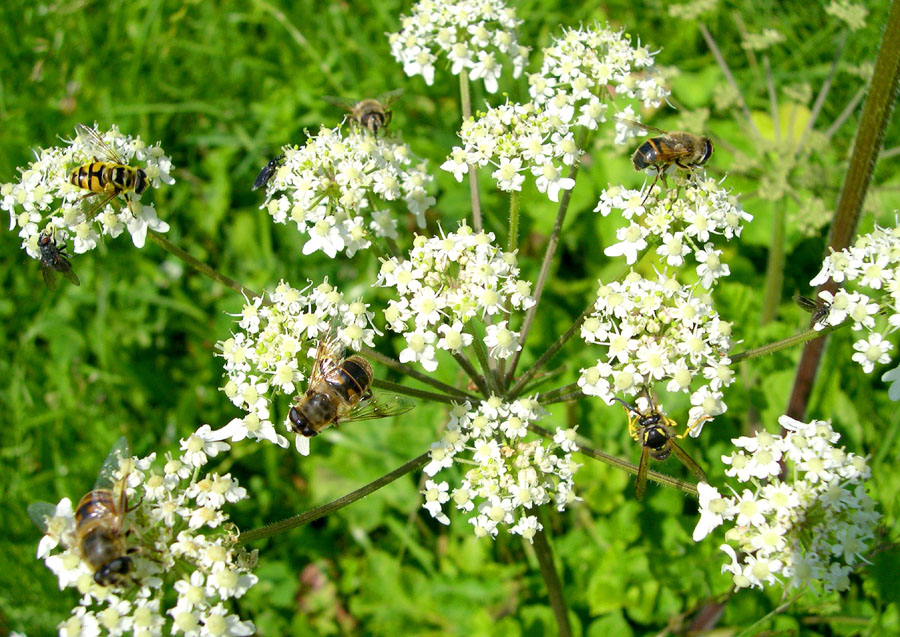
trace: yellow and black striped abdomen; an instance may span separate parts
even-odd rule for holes
[[[367,392],[372,381],[373,375],[371,366],[364,358],[357,356],[350,356],[326,374],[325,379],[331,389],[335,392],[347,403],[346,407],[354,407]]]
[[[658,138],[652,138],[647,140],[639,146],[632,156],[632,161],[635,169],[639,171],[654,165],[659,161],[660,155],[660,150],[658,144]]]
[[[69,180],[74,186],[96,193],[105,193],[109,195],[115,195],[131,191],[140,194],[146,189],[147,181],[146,173],[142,170],[118,163],[99,161],[93,161],[76,168],[71,172]]]

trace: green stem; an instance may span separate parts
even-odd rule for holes
[[[548,242],[541,268],[535,287],[534,296],[535,303],[526,314],[520,334],[519,342],[523,347],[511,357],[504,384],[508,385],[513,377],[527,337],[535,317],[558,243],[561,230],[571,198],[574,188],[563,191],[556,220]],[[586,146],[589,132],[587,128],[582,127],[579,132],[577,147],[581,153]],[[575,180],[581,163],[580,158],[571,165],[568,178]]]
[[[475,326],[475,320],[468,322],[466,329],[473,337],[473,345],[487,385],[488,393],[484,395],[489,398],[491,394],[500,395],[496,380],[484,342],[484,338]]]
[[[311,522],[348,505],[374,492],[407,474],[425,465],[429,459],[431,452],[427,452],[409,461],[400,467],[361,488],[331,502],[282,521],[242,533],[238,536],[237,545],[246,544],[283,533]]]
[[[535,534],[533,540],[533,545],[538,561],[540,570],[547,590],[549,601],[555,617],[560,637],[570,637],[572,633],[560,579],[554,563],[552,550],[542,524]]]
[[[865,101],[851,156],[832,225],[828,251],[840,251],[848,247],[856,231],[861,211],[895,102],[900,74],[900,0],[893,0],[876,59],[870,88]],[[805,347],[800,361],[787,411],[788,416],[801,420],[804,416],[824,346],[824,339],[809,344]]]
[[[773,209],[772,234],[768,258],[764,292],[763,305],[761,315],[761,324],[765,325],[774,319],[781,296],[783,284],[785,257],[785,217],[784,208],[781,202],[774,202]]]
[[[478,188],[476,167],[470,163],[468,166],[468,177],[469,181],[473,220],[473,227],[476,232],[481,232],[483,227]],[[461,106],[463,121],[467,121],[472,117],[470,91],[468,76],[467,70],[463,69],[460,74],[460,86]]]
[[[372,386],[376,388],[381,389],[395,393],[437,402],[452,404],[459,402],[460,398],[456,398],[446,395],[413,388],[377,378],[372,379]]]
[[[519,208],[520,208],[520,191],[514,191],[510,193],[508,242],[508,252],[513,253],[517,250],[518,246]]]
[[[393,369],[453,396],[457,396],[464,400],[470,400],[479,401],[480,399],[466,392],[436,380],[411,368],[411,367],[367,347],[362,347],[359,353],[366,357],[379,362]]]
[[[638,466],[590,447],[586,438],[579,436],[576,439],[579,453],[634,475],[638,474]],[[699,497],[696,485],[652,470],[647,470],[647,478],[663,485],[678,489],[695,497]],[[553,439],[553,433],[537,425],[532,424],[528,426],[529,431],[546,438]]]
[[[592,300],[587,307],[569,328],[566,332],[562,334],[538,360],[530,366],[507,392],[507,396],[513,397],[517,397],[522,389],[536,373],[542,369],[547,363],[565,344],[579,329],[584,322],[594,309],[594,300]]]
[[[738,353],[730,356],[732,366],[742,361],[760,357],[766,355],[794,346],[805,343],[830,333],[848,324],[849,323],[844,323],[834,326],[830,326],[818,331],[810,329],[782,340]]]
[[[183,261],[192,268],[214,280],[223,284],[247,298],[257,298],[262,296],[238,283],[234,280],[221,274],[206,264],[195,258],[157,232],[152,230],[148,230],[147,236],[165,250]]]
[[[490,395],[484,377],[477,371],[472,363],[468,359],[462,351],[452,353],[452,355],[456,361],[478,388],[484,397],[489,397]]]
[[[752,635],[757,635],[762,634],[755,629],[768,619],[783,612],[806,593],[806,586],[804,583],[795,595],[785,601],[769,613],[761,617],[752,624],[741,631],[736,637],[742,637]]]
[[[757,138],[761,136],[751,116],[749,109],[724,57],[718,47],[711,34],[703,23],[697,23],[702,35],[726,79],[738,96],[739,105],[750,129]]]

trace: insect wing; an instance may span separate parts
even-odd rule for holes
[[[342,423],[364,420],[385,418],[400,415],[409,411],[415,406],[415,402],[403,396],[397,395],[391,395],[375,394],[370,398],[362,401],[355,406],[346,417],[341,419]]]
[[[47,288],[52,291],[56,289],[58,284],[58,275],[55,269],[42,262],[41,263],[41,269],[44,282]]]
[[[673,440],[669,440],[669,445],[672,451],[682,464],[684,464],[699,482],[708,482],[708,479],[703,469],[678,445]]]
[[[342,359],[343,355],[344,347],[338,340],[336,334],[336,323],[337,319],[333,318],[332,323],[328,330],[319,340],[317,347],[315,359],[311,371],[308,386],[313,387],[317,383],[323,379],[324,373]]]
[[[76,124],[76,131],[80,137],[84,137],[98,156],[102,156],[107,160],[119,164],[125,163],[117,153],[105,142],[96,129],[88,127],[82,124]]]
[[[112,489],[117,481],[115,475],[120,470],[120,460],[131,458],[130,446],[126,437],[123,436],[116,441],[106,458],[101,468],[94,486],[94,490],[103,489]]]
[[[256,190],[266,185],[274,176],[277,170],[281,165],[286,155],[281,154],[268,162],[261,170],[253,183],[252,190]]]
[[[61,257],[57,264],[56,270],[61,273],[69,281],[76,286],[80,286],[80,280],[72,269],[70,263],[63,257]]]
[[[796,295],[792,298],[798,306],[808,312],[813,313],[817,311],[820,307],[818,303],[814,300],[808,297],[801,295]]]
[[[48,527],[47,520],[56,516],[56,505],[44,501],[40,501],[30,504],[27,508],[27,514],[34,524],[45,534],[48,532]]]
[[[645,446],[642,446],[641,456],[638,471],[636,478],[635,493],[636,500],[642,500],[646,490],[647,478],[647,474],[649,466],[649,447]]]
[[[633,120],[629,118],[621,118],[617,118],[622,121],[641,128],[649,132],[654,132],[659,133],[662,135],[668,135],[668,132],[658,128]]]
[[[322,100],[331,105],[339,107],[349,111],[353,110],[357,102],[346,98],[337,97],[333,96],[323,96]]]
[[[398,100],[404,94],[404,89],[400,88],[390,91],[386,92],[380,95],[376,100],[381,104],[383,108],[388,108],[392,104]]]

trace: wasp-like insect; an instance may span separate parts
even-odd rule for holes
[[[75,126],[79,137],[83,137],[96,153],[94,160],[71,171],[69,178],[70,183],[80,188],[90,191],[84,198],[90,197],[98,194],[102,196],[100,202],[86,214],[86,219],[90,220],[112,199],[120,194],[124,195],[130,210],[134,214],[130,193],[139,195],[145,191],[149,183],[148,177],[144,170],[127,165],[119,155],[103,139],[96,129],[79,124]]]
[[[397,89],[385,93],[373,99],[369,98],[358,101],[332,96],[324,96],[323,99],[330,104],[344,109],[350,112],[349,119],[357,125],[377,135],[380,130],[387,128],[392,118],[392,113],[388,108],[403,94],[403,89]]]
[[[707,162],[713,153],[713,144],[708,138],[682,131],[673,131],[669,132],[638,122],[629,120],[629,122],[650,131],[659,132],[660,136],[647,139],[639,146],[632,156],[632,160],[635,170],[642,171],[649,167],[656,168],[656,175],[644,198],[646,200],[656,183],[667,168],[673,164],[684,170],[690,171],[697,166],[701,166]]]
[[[58,245],[52,233],[43,232],[38,239],[38,246],[40,250],[40,263],[44,282],[50,290],[56,289],[60,273],[75,286],[80,285],[80,281],[72,269],[69,260],[69,256],[64,250],[65,248]]]
[[[380,397],[370,390],[374,373],[368,361],[359,355],[353,355],[345,358],[341,356],[343,349],[332,336],[319,341],[314,362],[306,392],[296,398],[289,412],[289,423],[294,432],[307,438],[315,436],[330,425],[360,420],[382,418],[399,415],[412,409],[413,403],[399,396]]]
[[[133,566],[130,554],[136,549],[128,549],[123,531],[123,519],[128,510],[125,486],[127,474],[115,479],[123,460],[128,460],[131,456],[127,439],[123,437],[116,442],[103,464],[93,489],[81,498],[75,510],[75,527],[71,547],[76,550],[93,571],[95,582],[102,586],[121,586],[125,581]],[[38,502],[30,505],[27,510],[29,517],[44,533],[48,533],[48,520],[55,515],[55,505],[45,502]]]
[[[680,435],[676,434],[677,423],[660,412],[648,395],[649,410],[644,412],[618,398],[614,398],[628,410],[628,423],[629,435],[635,440],[641,443],[642,447],[634,494],[639,501],[645,495],[649,465],[649,458],[660,461],[666,460],[672,452],[700,482],[708,482],[707,476],[703,470],[674,440],[686,436],[693,426],[689,427],[685,433]]]
[[[811,325],[820,324],[825,324],[831,308],[831,304],[824,301],[817,301],[808,297],[799,295],[793,297],[796,304],[803,309],[812,314],[811,321]]]
[[[277,170],[282,164],[285,158],[285,154],[283,153],[268,162],[261,170],[253,183],[252,190],[256,190],[265,186],[274,176]]]

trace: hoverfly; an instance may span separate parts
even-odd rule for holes
[[[101,586],[118,586],[123,584],[132,567],[132,560],[129,554],[137,550],[127,548],[122,526],[124,517],[128,510],[125,485],[128,475],[115,479],[122,460],[129,460],[131,456],[128,441],[122,436],[114,445],[103,464],[93,488],[81,498],[75,510],[75,528],[71,545],[93,572],[95,582]],[[44,533],[48,533],[48,520],[55,515],[56,506],[46,502],[38,502],[30,505],[27,510],[29,517]]]
[[[675,434],[677,423],[660,412],[648,395],[650,407],[648,412],[642,412],[635,407],[618,398],[614,398],[628,410],[628,423],[629,435],[635,440],[641,443],[642,447],[635,488],[636,499],[641,500],[646,490],[647,474],[649,467],[649,458],[660,461],[666,460],[672,452],[700,482],[708,482],[707,476],[703,470],[674,440],[685,437],[694,426],[689,427],[682,435]]]
[[[709,138],[699,136],[692,133],[677,131],[668,132],[636,121],[628,120],[632,124],[642,127],[646,130],[660,133],[660,136],[647,139],[636,149],[631,158],[636,171],[642,171],[649,167],[656,168],[656,175],[644,198],[643,204],[653,187],[667,168],[673,164],[682,169],[690,171],[697,166],[701,166],[708,161],[713,152],[713,145]]]
[[[396,89],[385,93],[373,99],[369,98],[357,101],[331,96],[324,96],[323,100],[332,105],[345,109],[350,113],[349,117],[356,125],[377,135],[382,128],[386,130],[392,118],[392,113],[388,108],[403,94],[403,89]]]
[[[401,396],[375,396],[371,390],[373,371],[369,362],[358,354],[344,358],[341,354],[343,349],[332,336],[319,341],[306,392],[295,399],[288,416],[291,429],[297,434],[306,438],[314,437],[330,425],[361,420],[383,418],[404,414],[415,405]]]
[[[145,191],[149,183],[148,178],[144,170],[127,165],[119,155],[107,144],[96,130],[78,123],[75,128],[79,136],[85,138],[97,154],[93,161],[76,168],[70,173],[69,182],[77,187],[91,191],[82,198],[98,195],[105,195],[98,204],[87,213],[86,219],[90,221],[111,199],[123,193],[130,209],[134,215],[130,193],[139,195]]]
[[[819,324],[825,324],[831,308],[831,304],[823,301],[817,301],[808,297],[800,295],[794,295],[794,300],[797,305],[806,311],[812,313],[811,322],[812,325]]]
[[[64,246],[60,249],[52,233],[43,232],[38,239],[38,246],[40,250],[40,263],[44,282],[50,290],[55,290],[58,283],[58,274],[60,273],[75,286],[80,285],[80,281],[72,269]]]
[[[252,190],[256,190],[266,185],[274,176],[277,170],[281,165],[285,158],[285,154],[283,153],[268,162],[261,170],[253,183]]]

